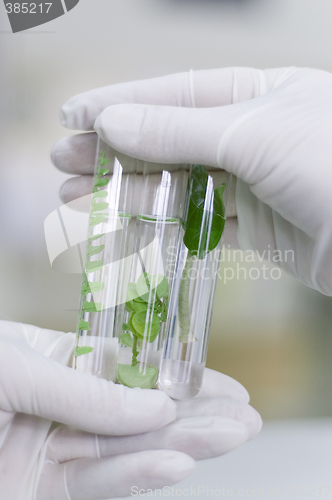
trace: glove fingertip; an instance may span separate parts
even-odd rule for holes
[[[68,100],[61,108],[59,114],[60,121],[63,126],[69,129],[76,130],[93,131],[93,123],[96,115],[99,111],[87,98],[83,98],[80,94]]]

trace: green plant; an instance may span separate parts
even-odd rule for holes
[[[87,301],[86,297],[88,294],[100,291],[104,289],[104,283],[100,281],[91,282],[88,278],[87,274],[101,270],[104,264],[103,259],[92,261],[90,259],[91,257],[102,253],[105,247],[104,245],[96,245],[90,244],[90,242],[95,242],[105,235],[101,233],[89,237],[89,246],[87,250],[87,258],[83,275],[81,294],[81,305],[79,313],[77,329],[77,337],[76,346],[74,354],[75,358],[75,368],[77,368],[77,358],[94,350],[89,346],[79,346],[80,330],[91,330],[89,322],[83,319],[84,312],[100,312],[103,308],[103,304],[92,301]],[[97,225],[105,221],[106,217],[102,214],[97,213],[104,210],[109,206],[107,202],[98,200],[107,197],[107,190],[99,190],[108,184],[109,180],[104,176],[110,171],[105,166],[110,160],[105,158],[106,153],[102,150],[98,160],[98,169],[94,179],[93,190],[93,197],[89,219],[89,231],[92,226]]]
[[[211,191],[209,191],[209,176],[204,166],[198,165],[193,165],[188,185],[186,204],[182,224],[184,231],[183,241],[188,250],[185,264],[183,270],[179,289],[178,308],[178,317],[180,329],[180,335],[179,339],[185,346],[183,353],[185,356],[186,348],[186,344],[196,340],[190,330],[189,291],[190,287],[191,273],[198,260],[204,259],[208,253],[214,249],[218,244],[221,238],[225,224],[225,206],[223,200],[223,193],[227,184],[222,184],[222,186],[213,190],[213,197]]]
[[[122,364],[118,364],[118,378],[122,384],[132,387],[139,386],[143,388],[148,387],[153,387],[158,377],[158,369],[148,364],[144,367],[144,373],[140,373],[138,365],[137,357],[143,341],[151,343],[155,341],[160,332],[161,324],[166,321],[167,316],[168,298],[169,290],[167,278],[161,274],[155,275],[151,275],[145,272],[138,279],[136,283],[129,283],[127,293],[125,309],[129,314],[128,321],[122,325],[122,333],[120,339],[121,344],[131,348],[132,352],[131,366]]]

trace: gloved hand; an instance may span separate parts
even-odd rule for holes
[[[247,404],[249,398],[245,389],[237,381],[211,370],[206,371],[200,396],[190,401],[174,403],[162,391],[133,389],[77,372],[67,366],[74,349],[75,335],[43,329],[29,325],[0,321],[0,483],[1,499],[8,500],[95,500],[130,495],[132,485],[141,488],[159,488],[180,481],[192,471],[195,459],[208,458],[230,451],[260,431],[261,423],[258,413]],[[59,422],[67,426],[59,426]]]
[[[329,134],[332,129],[332,74],[318,70],[289,68],[262,70],[246,68],[223,69],[185,73],[144,81],[109,86],[81,94],[71,99],[63,106],[61,114],[62,123],[70,129],[94,130],[108,143],[118,151],[143,160],[164,163],[197,163],[225,169],[238,177],[236,192],[236,208],[238,220],[238,238],[242,249],[255,249],[267,257],[269,253],[275,264],[279,264],[303,283],[328,295],[332,295],[332,142]],[[96,139],[94,134],[85,134],[64,139],[55,146],[52,159],[60,169],[77,174],[92,174]],[[87,193],[84,177],[82,181],[69,181],[63,189],[64,200]]]

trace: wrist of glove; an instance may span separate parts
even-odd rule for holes
[[[195,466],[195,460],[217,456],[235,448],[259,432],[262,422],[257,412],[249,405],[247,391],[235,380],[211,370],[206,370],[201,393],[195,399],[176,403],[161,391],[132,389],[74,371],[66,366],[72,354],[75,336],[33,326],[0,321],[0,468],[2,472],[0,483],[2,495],[8,500],[92,500],[130,495],[132,485],[141,488],[158,488],[178,482],[189,474]]]

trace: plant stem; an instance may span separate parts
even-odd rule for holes
[[[132,352],[132,366],[136,366],[137,364],[137,357],[139,353],[139,351],[137,349],[137,338],[135,334],[134,336]]]
[[[192,351],[193,347],[193,342],[194,341],[190,340],[187,342],[182,344],[180,359],[182,361],[190,361]]]
[[[76,341],[76,343],[75,347],[74,356],[75,360],[74,367],[75,371],[77,368],[77,359],[76,350],[79,345],[80,330],[79,330],[77,326]],[[83,315],[83,313],[81,309],[78,318],[78,325],[82,319]],[[84,280],[86,276],[84,272],[83,275],[83,280]]]
[[[188,342],[190,330],[190,318],[189,297],[189,293],[191,274],[191,270],[193,269],[196,258],[188,249],[188,251],[185,264],[182,273],[179,290],[178,309],[178,316],[180,328],[180,335],[179,340],[184,343]]]

